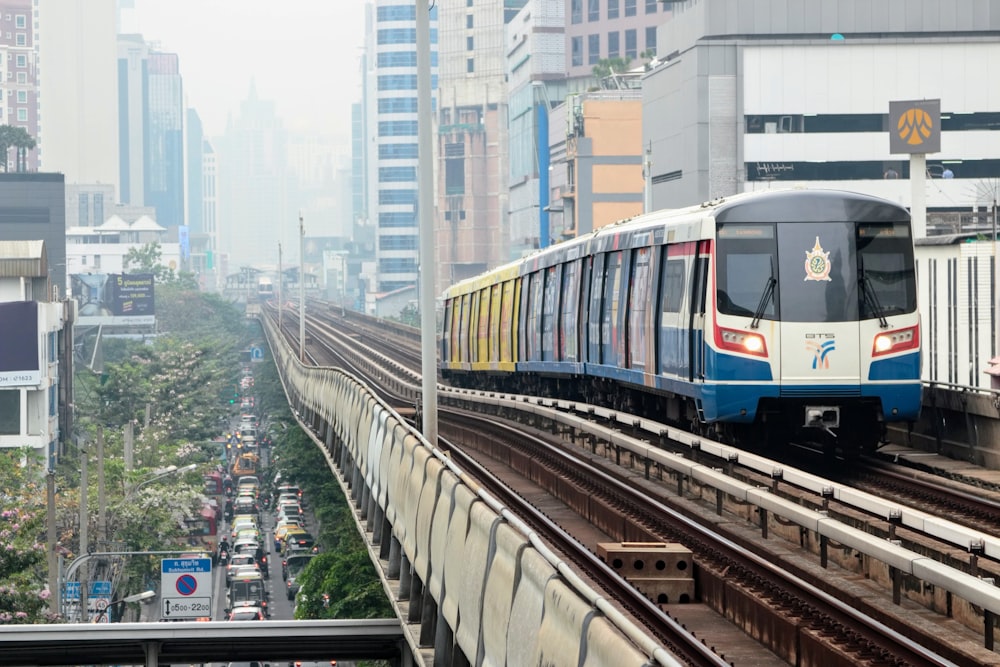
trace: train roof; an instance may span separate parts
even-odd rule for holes
[[[678,209],[663,209],[617,221],[586,234],[535,252],[477,276],[462,280],[444,291],[443,299],[516,278],[528,267],[535,270],[597,252],[631,246],[628,237],[643,238],[643,244],[660,243],[669,230],[670,241],[680,242],[697,238],[703,224],[707,221],[737,223],[768,222],[837,222],[841,221],[886,222],[909,220],[909,212],[896,202],[865,194],[842,190],[796,188],[788,189],[741,193]]]

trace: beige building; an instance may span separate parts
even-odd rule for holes
[[[551,201],[550,212],[553,237],[562,240],[587,233],[616,221],[643,213],[644,194],[641,90],[626,89],[597,91],[571,96],[551,113],[549,140],[552,154]]]

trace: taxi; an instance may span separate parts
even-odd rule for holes
[[[307,531],[299,525],[294,523],[279,523],[275,529],[273,534],[274,540],[275,551],[280,552],[282,544],[287,536],[291,533],[306,533]]]

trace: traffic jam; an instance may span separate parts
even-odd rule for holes
[[[202,563],[211,563],[212,576],[203,581],[211,588],[211,614],[199,616],[190,607],[198,600],[205,600],[198,586],[198,576],[204,568],[193,559],[164,561],[164,603],[160,620],[204,620],[259,621],[270,619],[288,620],[294,617],[295,599],[300,587],[298,578],[319,549],[308,526],[312,520],[300,487],[268,469],[271,442],[263,432],[253,393],[254,378],[247,367],[240,381],[239,412],[224,437],[225,455],[216,470],[205,475],[205,491],[218,513],[217,543],[210,558],[200,553]]]

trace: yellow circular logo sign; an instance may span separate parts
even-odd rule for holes
[[[898,136],[908,144],[913,145],[921,145],[932,133],[932,119],[929,113],[922,109],[916,108],[912,108],[905,111],[900,117],[897,124]]]

